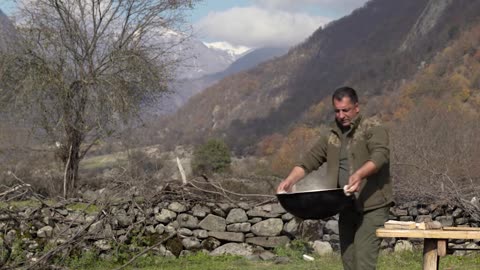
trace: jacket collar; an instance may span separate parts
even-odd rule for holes
[[[362,119],[362,115],[359,113],[352,121],[351,125],[350,126],[350,130],[346,133],[349,133],[356,129],[359,125]],[[342,132],[336,121],[334,120],[331,124],[330,126],[332,131],[336,133],[338,135],[342,133]]]

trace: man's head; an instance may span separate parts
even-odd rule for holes
[[[343,87],[336,89],[332,97],[332,104],[334,108],[335,114],[335,118],[338,124],[343,127],[349,127],[351,124],[353,119],[357,116],[359,112],[358,97],[355,90],[349,87]]]

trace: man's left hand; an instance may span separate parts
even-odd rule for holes
[[[361,182],[362,181],[362,177],[355,173],[349,177],[349,180],[346,191],[350,193],[357,192],[359,191]]]

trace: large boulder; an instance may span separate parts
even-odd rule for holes
[[[282,219],[278,218],[271,218],[257,223],[252,226],[251,230],[255,235],[260,236],[276,236],[280,234],[283,228],[283,223]]]

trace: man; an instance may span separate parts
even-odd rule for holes
[[[335,114],[335,121],[329,130],[321,135],[319,140],[313,147],[293,169],[286,179],[277,187],[277,192],[291,191],[294,184],[301,180],[306,174],[319,167],[327,161],[327,176],[325,180],[330,187],[345,187],[345,191],[354,194],[355,198],[354,203],[342,211],[339,218],[340,243],[343,266],[347,270],[375,269],[381,241],[375,234],[376,229],[384,224],[388,217],[389,209],[393,202],[392,187],[389,170],[389,138],[387,130],[381,125],[377,118],[365,118],[361,116],[356,91],[349,87],[343,87],[336,90],[331,98]]]

